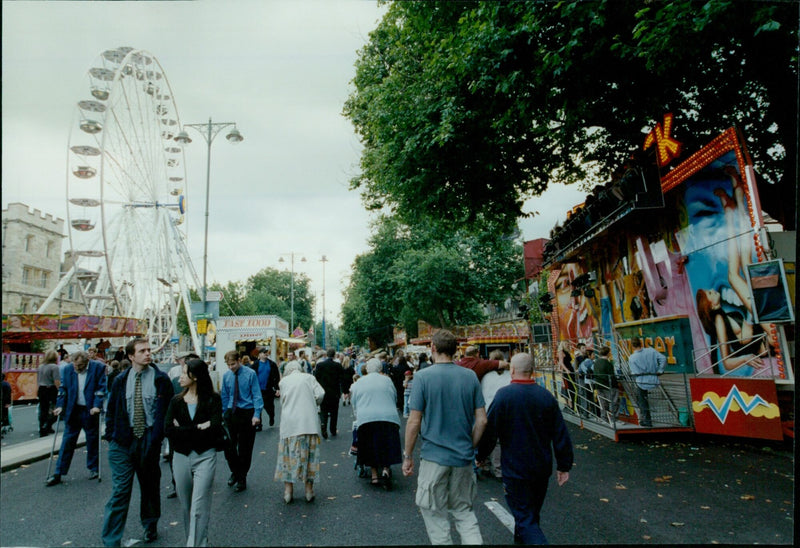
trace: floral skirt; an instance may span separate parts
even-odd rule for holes
[[[304,434],[279,440],[277,464],[274,477],[274,481],[293,482],[299,482],[314,481],[319,472],[320,464],[320,456],[319,452],[320,438],[319,434]]]

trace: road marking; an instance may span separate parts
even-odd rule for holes
[[[502,505],[495,501],[486,501],[484,504],[513,535],[514,531],[514,521],[513,517]]]

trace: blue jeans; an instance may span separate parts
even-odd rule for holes
[[[130,447],[124,447],[113,441],[109,445],[108,459],[112,477],[112,494],[105,507],[105,513],[102,531],[102,541],[105,546],[119,546],[124,532],[132,492],[134,473],[138,480],[141,494],[140,513],[141,523],[144,528],[155,527],[160,517],[160,486],[161,472],[159,462],[160,446],[154,450],[149,450],[145,439],[149,434],[149,429],[141,440],[134,440]]]
[[[83,406],[76,406],[72,411],[69,421],[65,422],[61,447],[55,470],[56,475],[66,475],[69,470],[81,429],[83,429],[86,437],[87,465],[88,470],[92,472],[98,472],[99,426],[99,415],[90,415],[88,407]]]
[[[506,501],[515,520],[514,539],[514,544],[549,544],[539,525],[541,508],[545,498],[550,477],[527,480],[503,477],[503,482]]]

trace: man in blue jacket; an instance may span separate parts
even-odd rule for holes
[[[259,385],[263,401],[264,409],[269,417],[269,426],[274,426],[275,405],[274,401],[276,397],[280,395],[278,388],[280,380],[280,372],[277,364],[269,358],[269,351],[265,346],[259,350],[258,359],[251,364],[251,368],[257,373]],[[257,432],[262,429],[260,423],[256,428]]]
[[[531,378],[533,371],[533,358],[528,353],[520,353],[511,358],[511,384],[498,390],[488,412],[488,424],[478,448],[477,460],[481,464],[493,450],[498,439],[501,445],[501,460],[502,478],[507,503],[515,519],[514,542],[525,544],[547,544],[546,539],[539,525],[540,513],[546,494],[553,466],[553,452],[555,450],[558,486],[562,486],[569,478],[569,472],[573,463],[573,451],[571,440],[557,402],[551,393],[536,384]]]
[[[102,541],[105,546],[119,546],[124,530],[132,492],[134,473],[138,479],[141,495],[140,516],[146,543],[158,539],[157,526],[160,515],[160,450],[164,436],[164,425],[167,407],[173,394],[172,384],[167,374],[152,366],[150,345],[145,339],[134,338],[126,346],[126,354],[132,366],[118,375],[111,388],[107,410],[105,439],[109,441],[108,459],[112,474],[112,494],[106,505],[102,533]]]
[[[53,414],[59,417],[63,412],[64,426],[64,433],[55,472],[46,482],[47,487],[61,483],[61,476],[68,472],[80,432],[83,428],[86,437],[87,457],[87,467],[89,471],[89,479],[97,479],[99,460],[98,456],[99,444],[99,417],[105,395],[106,379],[106,369],[104,364],[90,359],[87,353],[81,351],[74,354],[72,363],[63,369],[57,401]]]

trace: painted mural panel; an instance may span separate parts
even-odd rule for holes
[[[691,339],[691,329],[688,317],[684,316],[675,316],[616,325],[620,340],[620,345],[624,347],[627,355],[632,354],[631,339],[635,336],[641,338],[645,347],[651,347],[668,358],[665,372],[684,373],[694,373],[694,366],[691,348],[683,342]]]
[[[779,440],[783,440],[783,435],[775,383],[770,380],[720,378],[690,378],[692,401],[696,432]]]
[[[702,327],[703,340],[697,351],[708,354],[711,364],[708,369],[698,368],[698,373],[773,377],[778,369],[775,359],[766,355],[771,353],[767,335],[771,326],[754,322],[750,295],[744,273],[745,266],[756,261],[753,225],[750,210],[751,206],[745,182],[740,172],[735,152],[731,151],[718,158],[690,177],[675,190],[675,205],[679,213],[680,225],[675,233],[680,249],[691,292],[695,300],[696,313]]]

